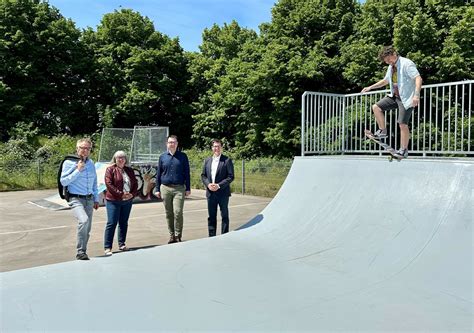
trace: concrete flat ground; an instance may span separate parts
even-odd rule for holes
[[[56,190],[0,192],[0,272],[9,271],[75,260],[76,236],[77,223],[70,210],[53,211],[33,205],[29,201],[45,198],[55,194]],[[126,244],[131,250],[138,251],[144,248],[159,246],[174,246],[166,244],[169,238],[165,218],[164,208],[162,202],[148,202],[134,204],[129,221],[129,227]],[[183,241],[187,241],[207,237],[207,203],[204,190],[192,190],[191,196],[185,201]],[[233,194],[229,202],[230,216],[230,230],[235,230],[250,220],[265,208],[272,199],[237,194]],[[88,253],[90,257],[103,256],[103,236],[107,218],[105,207],[100,207],[94,214],[91,236],[88,245]],[[114,255],[119,255],[117,247],[117,237],[114,237]],[[218,218],[218,230],[221,222]]]

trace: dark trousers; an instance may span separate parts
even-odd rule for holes
[[[125,245],[127,232],[128,228],[128,222],[132,206],[132,200],[122,201],[110,201],[106,200],[107,218],[107,224],[105,229],[104,240],[104,248],[107,249],[107,248],[112,249],[113,240],[117,224],[119,224],[118,233],[118,241],[119,247]]]
[[[216,236],[217,222],[217,211],[218,205],[221,211],[222,223],[221,234],[227,233],[229,230],[229,212],[228,210],[229,196],[219,196],[214,193],[210,193],[212,194],[207,198],[208,210],[209,217],[208,218],[208,229],[210,237]]]

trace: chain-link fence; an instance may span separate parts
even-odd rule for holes
[[[132,163],[157,162],[160,154],[166,150],[166,141],[169,131],[168,127],[158,127],[136,126],[133,128],[104,128],[101,136],[100,149],[98,158],[98,162],[109,162],[116,151],[121,150],[126,153]]]
[[[292,161],[277,161],[241,160],[234,160],[234,171],[235,177],[231,187],[232,192],[236,193],[267,197],[272,197],[277,193],[284,181],[291,167]],[[203,162],[190,161],[192,188],[204,189],[201,179],[201,175]]]
[[[0,191],[19,190],[50,188],[56,187],[56,183],[57,173],[59,165],[45,161],[41,159],[35,160],[18,160],[14,162],[0,162]]]
[[[232,191],[236,193],[268,197],[272,197],[277,193],[290,169],[292,161],[290,160],[283,161],[235,160],[234,163],[235,175],[235,179],[231,186]],[[57,184],[58,163],[50,162],[40,159],[35,160],[25,160],[6,163],[0,161],[0,191],[38,189],[55,188]],[[200,189],[204,189],[201,179],[202,165],[203,161],[190,161],[192,188]]]

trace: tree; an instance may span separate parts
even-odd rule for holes
[[[236,101],[233,91],[237,83],[229,77],[228,72],[233,66],[241,63],[239,55],[246,43],[255,41],[257,36],[253,30],[242,28],[234,21],[229,24],[224,24],[222,28],[215,24],[211,29],[205,29],[203,33],[203,42],[200,48],[202,53],[190,57],[190,67],[191,76],[190,83],[194,92],[194,96],[198,99],[193,105],[195,111],[193,129],[193,137],[198,147],[207,147],[212,138],[224,138],[225,143],[232,146],[235,142],[233,137],[235,133],[235,120],[241,109],[240,101]]]
[[[101,121],[100,126],[109,127],[132,127],[136,125],[152,125],[169,126],[172,133],[179,135],[181,144],[190,145],[191,127],[190,100],[187,82],[189,77],[187,70],[187,59],[177,39],[172,39],[154,30],[153,22],[128,8],[104,15],[96,33],[89,31],[85,33],[84,37],[87,41],[96,63],[95,69],[96,75],[97,102]]]
[[[88,74],[88,64],[84,46],[80,40],[80,31],[76,29],[73,22],[62,17],[57,9],[50,7],[48,3],[37,0],[1,0],[0,6],[0,108],[2,115],[0,122],[0,132],[3,140],[7,139],[7,129],[12,128],[18,121],[32,122],[40,129],[41,133],[52,134],[59,132],[67,124],[69,119],[76,119],[79,112],[82,120],[87,120],[88,109],[84,110],[83,89],[82,89],[84,77]],[[87,121],[82,121],[83,127],[87,125]],[[84,131],[90,130],[84,127]]]
[[[450,27],[447,37],[442,45],[442,49],[437,58],[436,56],[436,61],[439,67],[439,70],[436,76],[439,81],[455,81],[474,78],[474,27],[472,23],[474,20],[474,6],[464,8],[457,22]]]

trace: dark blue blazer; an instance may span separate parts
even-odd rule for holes
[[[212,157],[207,158],[204,162],[203,169],[201,175],[202,182],[206,188],[206,196],[209,197],[213,193],[220,196],[231,196],[230,184],[234,179],[234,168],[232,160],[225,155],[221,155],[220,158],[216,174],[215,182],[220,186],[220,189],[215,192],[211,192],[208,188],[208,186],[212,181],[211,164],[212,166]]]

